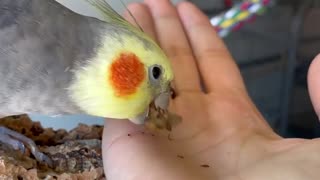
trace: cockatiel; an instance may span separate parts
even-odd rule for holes
[[[84,114],[102,117],[120,119],[127,119],[137,124],[143,124],[149,113],[149,106],[152,102],[157,107],[163,109],[167,108],[170,96],[170,83],[174,77],[169,60],[159,46],[141,30],[131,25],[111,8],[104,0],[88,0],[91,4],[104,14],[104,21],[78,14],[70,10],[53,0],[0,0],[0,7],[0,114],[4,116],[33,113],[48,115]],[[37,150],[35,146],[21,135],[5,128],[1,128],[0,142],[9,143],[8,138],[13,137],[29,145],[35,157],[40,161],[50,161],[46,156]],[[15,147],[19,147],[16,141],[9,141],[16,143]]]

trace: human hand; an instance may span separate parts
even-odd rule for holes
[[[145,0],[144,3],[130,5],[129,8],[132,13],[144,30],[157,40],[172,61],[175,74],[174,86],[178,96],[171,102],[170,109],[183,117],[183,121],[171,133],[172,140],[162,136],[144,133],[142,128],[126,121],[106,120],[103,138],[103,154],[105,171],[108,180],[150,179],[155,180],[171,179],[175,180],[204,179],[250,180],[319,179],[320,155],[320,142],[317,138],[313,140],[295,139],[284,139],[274,133],[252,102],[248,95],[241,77],[239,70],[222,41],[216,35],[206,16],[199,11],[196,7],[186,2],[180,3],[176,8],[170,4],[168,0]],[[313,102],[320,113],[320,80],[317,84],[320,66],[315,63],[310,70],[309,78],[311,97],[314,97]],[[206,93],[201,90],[200,76],[202,77]]]

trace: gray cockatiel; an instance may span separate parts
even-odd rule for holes
[[[128,119],[137,124],[143,123],[148,113],[150,103],[155,102],[157,106],[166,109],[169,97],[169,85],[173,77],[172,69],[166,56],[153,40],[146,35],[139,29],[132,26],[114,11],[110,7],[104,0],[89,0],[90,4],[97,8],[104,16],[104,22],[98,19],[77,14],[53,0],[0,0],[0,114],[4,116],[17,114],[34,113],[49,115],[80,114],[87,114],[96,116],[120,119]],[[23,136],[5,128],[0,128],[0,142],[8,143],[17,148],[24,149],[20,141],[29,146],[36,158],[40,161],[44,161],[50,164],[50,159],[37,150],[33,142]],[[12,137],[19,140],[9,140]]]

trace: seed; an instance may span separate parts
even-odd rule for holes
[[[180,155],[177,155],[178,158],[183,159],[184,159],[184,156]]]
[[[201,167],[205,168],[209,168],[210,166],[206,164],[202,164],[204,165],[201,165]]]

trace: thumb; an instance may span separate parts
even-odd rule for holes
[[[320,53],[312,62],[309,68],[308,75],[308,87],[309,93],[313,107],[319,119],[320,117]]]

